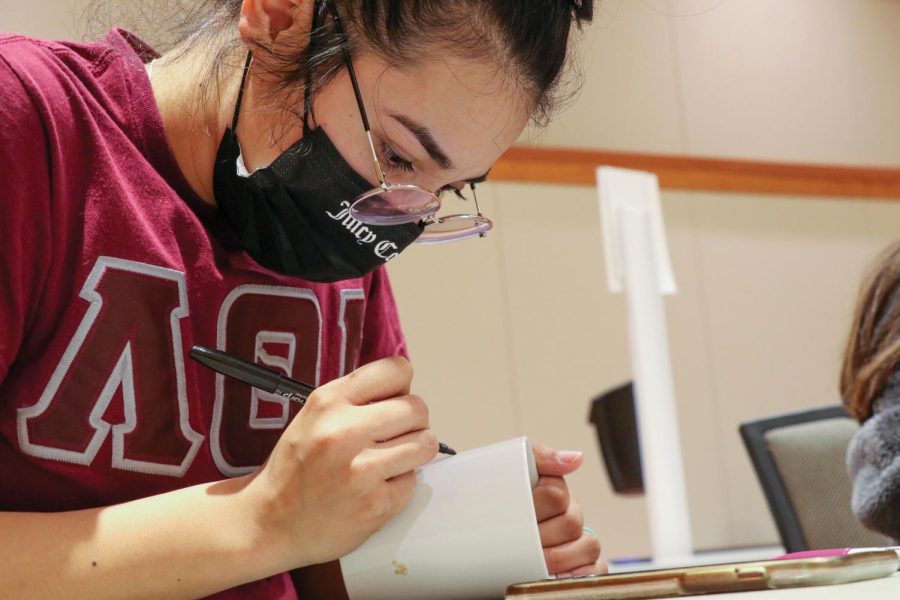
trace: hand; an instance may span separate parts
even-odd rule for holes
[[[368,364],[345,376],[318,388],[286,429],[267,461],[253,476],[246,489],[265,544],[276,555],[271,558],[283,570],[333,560],[352,551],[402,509],[413,493],[416,481],[414,469],[430,461],[437,453],[439,441],[429,428],[428,410],[421,399],[409,393],[413,370],[405,358],[393,357]]]
[[[538,483],[533,492],[533,496],[545,561],[549,572],[559,577],[577,576],[603,573],[607,573],[607,565],[600,557],[600,544],[596,537],[583,529],[584,525],[582,510],[576,499],[570,494],[563,476],[575,471],[583,463],[583,452],[557,451],[540,444],[532,444],[539,478]]]

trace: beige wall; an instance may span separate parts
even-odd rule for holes
[[[546,131],[529,133],[525,141],[550,145],[799,161],[900,165],[900,35],[900,3],[883,0],[603,0],[596,23],[587,32],[583,64],[587,77],[581,98]],[[586,415],[591,396],[630,378],[623,298],[607,293],[595,195],[593,188],[494,183],[481,186],[479,195],[498,228],[489,238],[455,245],[413,248],[390,266],[417,372],[416,390],[430,401],[434,425],[443,439],[462,449],[523,433],[562,448],[585,449],[586,465],[571,478],[590,524],[601,532],[609,557],[646,553],[649,546],[642,500],[612,495]],[[799,408],[837,402],[836,371],[856,288],[864,265],[900,231],[900,203],[666,192],[663,204],[679,294],[666,300],[695,542],[699,548],[773,543],[777,538],[735,428],[743,420]],[[34,3],[0,0],[0,28],[53,37],[73,37],[72,17],[85,0],[61,0]],[[697,16],[666,17],[664,13],[691,14],[711,10]]]
[[[580,99],[545,132],[533,135],[533,140],[552,145],[778,160],[858,164],[900,164],[900,119],[896,116],[900,98],[897,58],[900,54],[900,2],[884,0],[602,0],[596,25],[587,31],[583,62],[587,76]],[[695,13],[714,6],[714,10],[692,17],[668,17],[659,12],[667,8],[676,14]]]
[[[24,0],[0,0],[0,32],[11,32],[57,39],[81,39],[79,28],[83,25],[82,18],[84,10],[91,0],[43,0],[39,2],[32,2]]]
[[[546,130],[526,134],[525,142],[549,145],[791,161],[900,166],[900,3],[873,0],[673,0],[607,0],[586,36],[582,65],[587,75],[580,99]],[[778,538],[736,429],[745,420],[812,406],[838,403],[835,380],[860,274],[872,257],[900,233],[900,203],[678,192],[666,192],[662,199],[679,294],[667,301],[676,390],[695,542],[698,549],[776,543]],[[520,432],[561,447],[585,449],[589,460],[572,479],[590,524],[601,531],[609,557],[647,553],[649,544],[642,499],[617,497],[610,491],[593,431],[586,422],[589,400],[595,394],[630,378],[623,298],[607,293],[595,193],[591,188],[497,183],[480,187],[498,227],[490,239],[441,248],[413,248],[390,267],[417,369],[418,391],[430,400],[440,435],[466,447]],[[695,17],[667,17],[658,11],[699,12],[711,6],[716,9]]]
[[[464,448],[521,433],[562,448],[585,449],[587,463],[571,480],[583,504],[588,522],[602,532],[610,557],[647,553],[649,543],[642,499],[615,496],[610,489],[587,415],[590,397],[630,378],[623,297],[607,293],[596,196],[591,188],[510,184],[485,185],[486,210],[499,224],[490,238],[457,245],[412,248],[392,264],[393,281],[417,371],[416,390],[430,401],[434,424],[442,438]],[[736,429],[742,421],[797,409],[840,402],[835,388],[839,361],[860,274],[871,257],[900,231],[900,203],[664,192],[663,205],[679,294],[666,300],[681,433],[695,541],[698,549],[775,543],[778,539]]]

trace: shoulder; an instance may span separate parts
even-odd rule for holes
[[[847,454],[848,465],[853,485],[851,504],[854,513],[867,527],[900,541],[900,513],[896,510],[900,502],[900,406],[895,406],[872,417],[863,424],[851,442]]]
[[[114,31],[101,41],[87,44],[43,40],[19,35],[0,35],[0,105],[6,113],[20,118],[29,113],[35,114],[48,130],[64,139],[67,134],[83,137],[84,123],[100,119],[111,122],[118,128],[129,128],[132,88],[135,76],[144,77],[138,40],[133,40],[126,32]]]
[[[63,126],[72,112],[68,101],[70,95],[67,90],[65,70],[56,53],[54,43],[21,36],[0,36],[0,141],[8,153],[23,160],[32,160],[32,156],[26,156],[26,149],[35,146],[38,141],[44,142],[50,128]]]
[[[385,356],[401,355],[409,359],[409,355],[387,269],[383,264],[369,276],[369,286],[367,292],[367,300],[365,320],[364,341],[359,365]]]
[[[882,468],[894,461],[900,461],[900,371],[893,373],[884,388],[873,403],[873,414],[860,427],[851,442],[848,455],[851,473],[855,474],[864,464],[875,465]]]
[[[365,277],[366,287],[370,298],[383,299],[393,299],[393,294],[390,281],[388,274],[388,270],[386,265],[381,265]]]
[[[892,406],[885,406],[860,426],[851,442],[849,450],[851,472],[857,472],[866,464],[883,468],[895,461],[900,460],[900,403]]]
[[[32,46],[25,41],[3,35],[0,39],[0,180],[8,191],[23,192],[21,186],[26,178],[25,170],[19,167],[26,165],[32,178],[43,169],[49,169],[46,117],[38,90],[29,88],[27,81],[29,62],[28,56]],[[32,73],[31,79],[39,75]]]
[[[869,527],[893,537],[900,539],[900,514],[896,510],[900,497],[900,404],[883,403],[874,415],[861,426],[851,441],[848,451],[848,469],[853,482],[852,506],[855,514]]]
[[[63,74],[80,78],[99,77],[133,44],[138,45],[142,52],[146,48],[141,41],[122,31],[113,31],[103,39],[89,43],[47,40],[16,34],[0,34],[0,60],[6,63],[24,82],[51,86],[55,82],[60,83]],[[132,50],[135,60],[140,61],[138,54]],[[153,52],[147,48],[147,52]]]
[[[103,43],[88,45],[44,40],[20,35],[0,35],[0,62],[5,68],[1,76],[4,83],[15,78],[16,82],[36,99],[40,99],[44,103],[67,99],[65,92],[71,89],[73,83],[97,77],[110,63],[116,57],[112,47]],[[0,94],[4,93],[6,89],[0,89]]]
[[[386,265],[381,265],[366,277],[366,292],[369,314],[381,314],[380,319],[393,327],[399,328],[399,320],[396,302]]]
[[[29,78],[33,83],[35,75],[39,77],[39,69],[33,71],[29,67],[33,67],[35,62],[33,55],[37,53],[36,46],[30,39],[19,36],[0,36],[0,138],[8,148],[9,143],[28,139],[35,129],[40,129],[37,99],[28,89],[26,76],[31,70],[32,74]]]

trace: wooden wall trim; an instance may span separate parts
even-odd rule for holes
[[[665,155],[611,152],[558,148],[514,146],[503,155],[490,172],[490,180],[595,186],[597,165],[608,165],[656,172],[662,189],[675,189],[745,193],[862,198],[900,198],[900,168],[874,168],[714,159]]]

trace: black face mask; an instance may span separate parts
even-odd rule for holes
[[[355,198],[374,187],[344,160],[321,127],[309,129],[304,115],[304,137],[278,156],[272,164],[247,176],[238,173],[238,160],[241,153],[236,131],[244,83],[249,65],[248,59],[236,105],[232,126],[226,130],[218,149],[214,170],[214,195],[221,210],[239,235],[243,247],[259,264],[274,271],[316,282],[331,282],[363,276],[393,258],[414,241],[423,232],[423,225],[378,226],[364,225],[349,215],[349,206]]]

